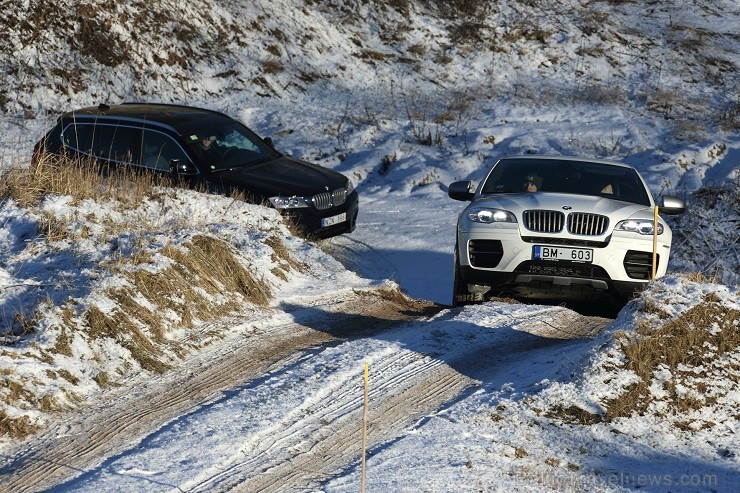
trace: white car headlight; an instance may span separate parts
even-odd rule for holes
[[[517,223],[515,216],[511,213],[507,211],[499,209],[475,208],[470,210],[469,209],[467,216],[470,221],[481,223],[507,222],[512,223]]]
[[[654,224],[652,220],[624,220],[626,221],[621,221],[616,225],[615,229],[621,231],[634,232],[643,235],[653,235],[653,230]],[[662,234],[664,229],[662,224],[658,223],[658,235]]]
[[[288,197],[282,196],[277,196],[273,197],[270,197],[269,200],[272,206],[276,209],[287,209],[304,208],[309,207],[309,203],[307,198],[300,196],[292,196]]]
[[[347,195],[350,195],[354,189],[354,185],[352,181],[348,179],[348,181],[346,187],[346,191]]]

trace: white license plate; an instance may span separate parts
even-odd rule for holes
[[[536,245],[533,248],[533,253],[532,258],[538,260],[563,260],[581,262],[592,262],[593,258],[593,249],[570,248]]]
[[[334,225],[346,221],[346,213],[342,213],[337,215],[321,219],[321,227],[326,227]]]

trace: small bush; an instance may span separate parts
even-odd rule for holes
[[[390,170],[392,165],[397,159],[396,152],[392,155],[385,155],[381,160],[380,167],[378,171],[380,175],[386,175]]]
[[[283,72],[285,69],[284,65],[278,60],[273,59],[269,59],[262,62],[262,66],[264,73],[269,74],[277,74]]]

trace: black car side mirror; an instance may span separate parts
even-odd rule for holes
[[[183,162],[179,159],[171,159],[169,166],[169,170],[172,175],[177,176],[184,176],[197,174],[197,169],[191,163],[187,162]]]
[[[270,137],[265,137],[263,140],[270,148],[275,149],[274,143],[272,138]]]
[[[448,196],[455,200],[464,201],[468,201],[473,199],[474,193],[471,189],[472,189],[472,181],[459,181],[453,183],[449,185],[448,190]]]

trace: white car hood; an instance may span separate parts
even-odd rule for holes
[[[648,219],[652,217],[652,209],[643,205],[635,204],[602,197],[570,194],[540,192],[536,193],[521,193],[497,194],[486,197],[479,198],[472,203],[470,207],[481,207],[501,209],[511,212],[520,220],[524,211],[533,209],[561,211],[566,214],[574,212],[593,213],[608,216],[613,226],[614,221],[629,219]]]

